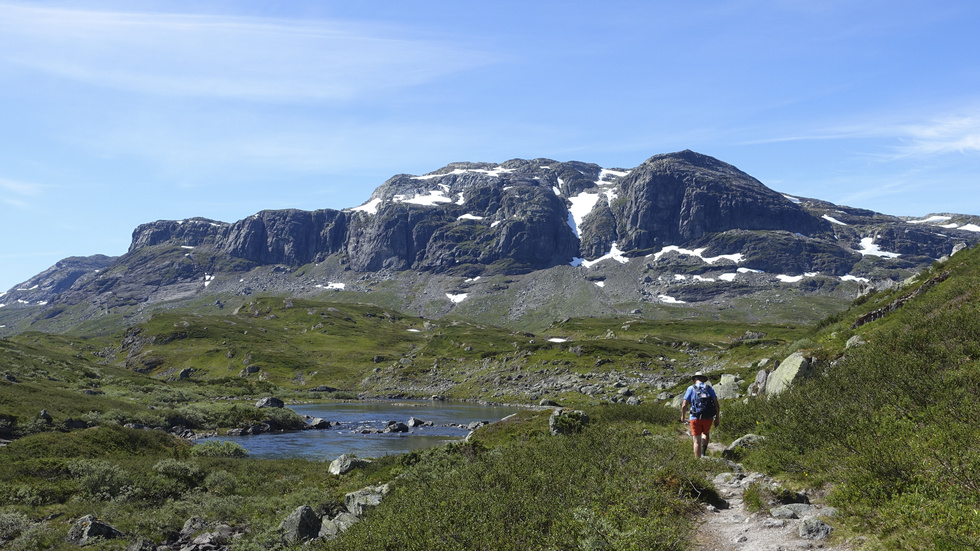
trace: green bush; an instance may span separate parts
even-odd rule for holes
[[[0,541],[13,539],[17,537],[30,526],[30,522],[27,517],[19,513],[0,513]]]
[[[200,467],[194,463],[190,463],[173,459],[165,459],[156,463],[153,468],[155,471],[164,476],[175,480],[190,487],[194,487],[200,483],[204,475]]]
[[[243,458],[248,456],[248,450],[236,442],[226,441],[210,440],[205,442],[194,445],[190,450],[190,455],[198,457],[214,457]]]
[[[238,486],[238,481],[236,477],[227,471],[220,470],[210,472],[205,478],[203,485],[210,492],[220,496],[226,496],[234,494]]]
[[[674,549],[687,532],[686,515],[692,512],[696,496],[709,488],[701,465],[689,458],[689,450],[677,439],[642,438],[631,428],[589,425],[579,434],[561,438],[546,436],[482,451],[459,446],[425,453],[407,466],[382,505],[338,540],[325,545],[329,549],[415,548],[422,541],[429,549],[483,549],[491,541],[494,549],[594,548],[602,545],[622,549]],[[420,523],[415,515],[425,510],[425,521]]]
[[[70,462],[68,466],[70,472],[77,481],[79,494],[87,498],[106,501],[123,496],[131,490],[133,485],[133,480],[129,473],[117,464],[108,461],[84,459],[77,459]]]

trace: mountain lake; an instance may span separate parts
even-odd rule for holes
[[[474,421],[494,422],[524,409],[513,406],[492,406],[466,402],[410,401],[379,401],[289,406],[293,411],[302,416],[318,417],[339,424],[328,429],[314,429],[292,432],[239,436],[219,436],[202,439],[197,442],[213,440],[235,442],[249,451],[249,457],[270,459],[295,458],[330,461],[345,453],[364,458],[375,458],[390,454],[398,454],[464,439],[470,431],[465,427]],[[363,434],[363,430],[383,430],[391,420],[407,424],[411,416],[433,425],[412,427],[407,433]]]

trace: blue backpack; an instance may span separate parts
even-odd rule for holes
[[[712,393],[707,385],[699,386],[695,385],[693,388],[694,390],[690,412],[693,419],[713,419],[715,415],[715,402],[712,396]]]

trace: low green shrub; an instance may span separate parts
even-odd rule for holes
[[[234,494],[238,487],[238,481],[236,477],[230,473],[224,470],[211,471],[205,478],[203,485],[211,493],[221,496],[226,496]]]
[[[248,456],[248,450],[236,442],[226,441],[211,440],[194,445],[190,450],[191,455],[197,457],[215,457],[238,458],[243,458]]]
[[[204,475],[200,467],[196,464],[174,459],[165,459],[156,463],[153,468],[155,471],[164,476],[175,480],[190,487],[197,486],[202,480]]]
[[[25,515],[18,513],[0,513],[0,541],[7,540],[11,540],[17,537],[30,526],[30,521]]]

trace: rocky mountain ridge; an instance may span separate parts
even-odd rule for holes
[[[453,163],[427,175],[396,175],[377,188],[364,205],[344,210],[268,210],[232,223],[198,218],[147,223],[135,229],[129,252],[117,258],[68,259],[0,296],[0,324],[16,332],[39,322],[49,328],[116,313],[131,315],[165,303],[244,295],[267,292],[308,295],[333,291],[345,299],[388,303],[414,313],[520,319],[532,311],[543,315],[646,314],[645,304],[713,303],[722,308],[736,298],[761,293],[771,301],[774,285],[798,285],[806,293],[852,299],[860,286],[900,280],[958,248],[980,241],[980,217],[953,214],[907,219],[777,192],[733,166],[700,153],[684,151],[654,156],[634,169],[606,169],[594,164],[537,159],[489,163]],[[494,300],[509,302],[505,314]],[[568,297],[576,295],[579,307],[570,306]]]

